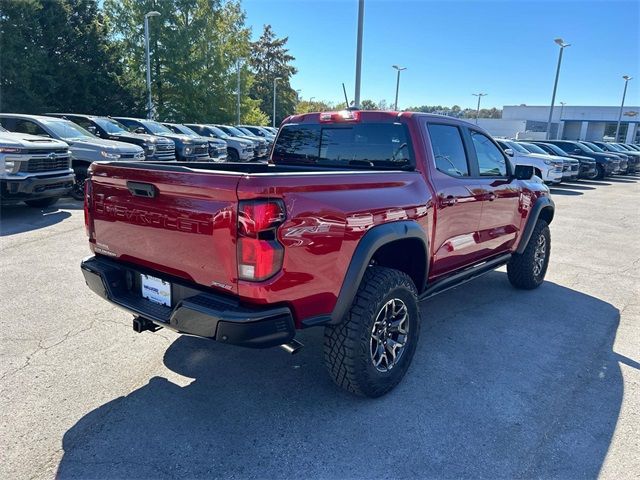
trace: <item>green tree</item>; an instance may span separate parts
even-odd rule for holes
[[[123,80],[117,52],[108,42],[106,24],[95,0],[0,0],[0,50],[2,110],[27,113],[41,113],[51,111],[69,111],[102,114],[119,114],[136,112],[135,94]]]
[[[230,123],[236,121],[236,108],[237,70],[240,59],[248,57],[250,49],[250,31],[245,25],[245,15],[238,0],[105,0],[104,7],[112,29],[112,40],[122,50],[126,81],[136,89],[139,99],[144,101],[146,88],[143,24],[144,14],[155,9],[162,16],[149,19],[152,59],[152,89],[157,118],[162,120]],[[251,69],[241,66],[241,112],[256,114],[256,104],[247,96],[253,80]]]
[[[295,60],[286,47],[288,37],[277,38],[270,25],[264,25],[262,34],[258,40],[252,43],[251,47],[250,64],[255,79],[250,91],[251,97],[260,101],[260,109],[272,116],[273,106],[273,91],[274,79],[278,78],[277,83],[276,124],[280,123],[285,117],[293,113],[298,102],[297,92],[290,87],[290,79],[298,71],[291,63]]]

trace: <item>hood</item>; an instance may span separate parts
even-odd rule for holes
[[[554,158],[558,158],[564,161],[564,162],[573,163],[571,164],[579,163],[579,161],[577,159],[568,157],[569,156],[558,156]]]
[[[527,156],[540,159],[543,160],[548,160],[554,162],[558,162],[556,161],[562,160],[562,157],[557,157],[545,154],[533,153],[531,153],[527,155]]]
[[[32,148],[36,149],[39,148],[68,148],[68,144],[63,141],[45,137],[15,132],[0,132],[0,144],[7,147]]]
[[[155,135],[145,134],[140,133],[140,134],[129,132],[121,132],[117,133],[108,134],[111,136],[126,139],[139,140],[143,141],[147,143],[163,143],[166,141],[160,137]]]
[[[97,150],[105,150],[110,152],[123,153],[136,153],[142,151],[141,147],[132,144],[121,142],[96,138],[87,138],[89,139],[74,140],[70,142],[70,145],[75,146],[82,146],[86,148]]]
[[[594,162],[593,158],[585,156],[579,155],[569,155],[570,158],[576,159],[580,161],[587,162]]]
[[[242,144],[248,146],[252,146],[252,148],[255,144],[251,141],[246,138],[242,137],[230,136],[229,138]]]
[[[182,144],[186,144],[190,143],[201,144],[205,143],[209,140],[202,137],[193,137],[186,135],[182,134],[172,133],[171,134],[167,133],[168,134],[160,134],[160,136],[173,140]]]

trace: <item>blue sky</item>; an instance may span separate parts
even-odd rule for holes
[[[362,98],[393,101],[395,90],[395,72],[390,65],[399,64],[409,68],[402,73],[399,103],[400,108],[419,105],[435,105],[475,107],[474,92],[486,92],[482,105],[487,107],[518,104],[549,105],[559,48],[552,40],[560,36],[573,45],[565,49],[556,102],[563,101],[570,105],[620,105],[624,81],[620,78],[625,74],[635,77],[629,83],[626,105],[640,105],[640,1],[493,1],[365,0]],[[295,64],[299,71],[292,81],[293,89],[300,89],[303,97],[339,102],[343,100],[341,82],[345,82],[349,98],[353,100],[357,0],[243,0],[248,22],[257,38],[266,22],[271,24],[278,36],[288,36],[290,51],[296,58]]]

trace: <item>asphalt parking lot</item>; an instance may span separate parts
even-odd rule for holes
[[[422,303],[423,331],[414,362],[401,386],[377,401],[355,398],[333,386],[322,365],[321,330],[307,330],[298,337],[307,347],[293,357],[278,349],[254,351],[231,347],[168,332],[134,334],[130,316],[108,305],[85,287],[78,262],[88,254],[81,204],[68,200],[42,212],[20,206],[3,208],[1,220],[0,309],[0,412],[1,478],[217,478],[449,478],[474,477],[637,478],[640,462],[640,182],[640,176],[573,183],[551,189],[558,209],[552,228],[552,256],[546,283],[537,291],[512,290],[502,269]]]

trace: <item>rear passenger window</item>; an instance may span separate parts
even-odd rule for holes
[[[428,129],[437,169],[449,175],[460,177],[469,176],[469,170],[467,158],[460,131],[458,127],[449,125],[429,124]]]
[[[472,141],[475,149],[478,162],[479,172],[479,176],[507,176],[507,169],[505,157],[496,145],[485,135],[474,130],[470,130]]]

